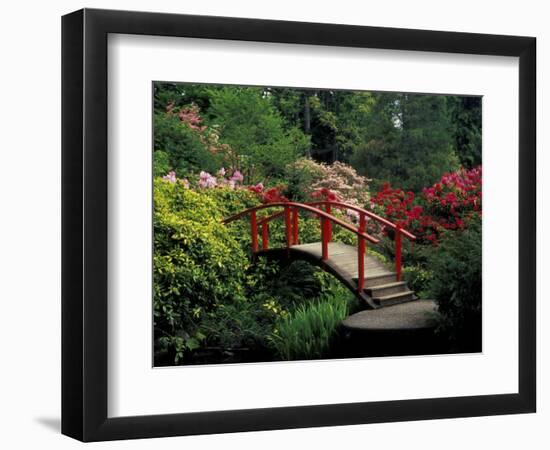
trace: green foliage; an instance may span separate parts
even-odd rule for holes
[[[416,293],[419,298],[427,298],[428,294],[429,285],[433,277],[433,273],[420,265],[404,266],[402,272],[403,277],[408,283],[409,288]]]
[[[167,152],[160,150],[158,150],[153,152],[153,177],[161,177],[165,175],[173,169],[173,167],[170,161],[170,158]]]
[[[312,156],[317,160],[331,163],[335,161],[351,162],[362,174],[372,176],[375,189],[385,182],[418,192],[421,187],[433,184],[442,173],[456,169],[459,163],[468,168],[481,164],[481,98],[475,97],[440,96],[413,94],[259,87],[247,87],[168,83],[155,83],[155,116],[166,119],[166,107],[171,104],[174,109],[197,105],[207,120],[209,128],[219,134],[220,140],[239,155],[238,162],[232,161],[245,175],[247,184],[284,177],[284,166],[301,156]],[[169,154],[170,167],[185,176],[190,168],[214,172],[222,157],[202,152],[187,136],[173,143],[170,124],[162,124],[166,128],[158,133],[160,139],[168,143],[157,143],[154,148]]]
[[[303,261],[295,261],[289,264],[283,263],[279,264],[264,258],[259,258],[250,273],[256,281],[253,286],[255,292],[260,292],[260,295],[270,299],[276,299],[277,304],[285,310],[291,311],[302,304],[308,304],[312,299],[321,297],[339,288],[339,283],[330,275],[319,268]]]
[[[481,97],[466,97],[448,96],[447,101],[451,114],[454,145],[462,166],[468,168],[472,168],[482,163],[482,118]]]
[[[217,187],[213,189],[204,189],[200,190],[200,194],[205,197],[212,200],[216,205],[221,215],[225,218],[240,212],[251,207],[259,205],[260,203],[257,196],[253,193],[246,189],[234,189]]]
[[[185,357],[185,353],[194,349],[204,337],[199,325],[202,316],[217,310],[220,304],[229,305],[244,301],[245,274],[249,265],[249,259],[242,249],[239,243],[221,223],[222,215],[215,201],[188,189],[180,184],[157,179],[154,183],[154,258],[153,262],[155,335],[158,352],[174,354],[177,361]]]
[[[222,218],[226,218],[259,204],[257,196],[245,189],[213,188],[215,189],[204,189],[200,190],[200,194],[206,198],[211,200],[216,204]],[[233,239],[237,241],[244,252],[248,255],[250,248],[250,223],[247,217],[229,224],[227,228]]]
[[[387,182],[418,193],[425,186],[431,185],[444,173],[458,168],[458,159],[453,148],[453,139],[450,118],[445,97],[441,96],[401,94],[384,94],[375,94],[376,99],[371,111],[371,115],[365,128],[363,143],[358,145],[352,157],[352,163],[360,173],[367,174],[372,177],[376,188]]]
[[[371,109],[375,101],[375,97],[371,92],[324,90],[317,90],[309,98],[311,113],[311,127],[313,147],[312,156],[321,161],[331,163],[335,161],[349,161],[351,156],[363,139],[362,135],[371,114]]]
[[[278,309],[275,300],[257,298],[252,298],[247,300],[228,304],[219,304],[214,311],[207,314],[201,322],[201,330],[205,335],[204,345],[217,346],[226,351],[232,351],[236,349],[262,349],[268,346],[268,336],[273,327],[273,322],[283,312]]]
[[[183,122],[175,115],[160,112],[154,114],[154,148],[155,152],[154,161],[154,172],[158,175],[162,175],[167,173],[166,169],[176,171],[178,175],[185,176],[192,172],[198,172],[202,170],[215,172],[220,167],[221,159],[214,154],[208,151],[207,147],[203,142],[199,133],[189,127],[189,125]]]
[[[481,223],[479,219],[462,232],[449,232],[438,247],[432,253],[428,260],[429,266],[434,273],[429,288],[430,295],[438,302],[438,310],[442,317],[440,328],[459,349],[465,351],[481,351],[482,278],[481,273],[482,268]]]
[[[199,84],[161,82],[155,82],[153,86],[154,88],[154,108],[155,112],[166,112],[167,105],[171,104],[175,107],[181,107],[186,105],[195,104],[202,110],[207,109],[209,104],[209,90],[212,86]]]
[[[285,169],[285,177],[287,184],[284,194],[292,201],[310,201],[310,193],[313,189],[312,186],[320,180],[322,179],[325,173],[325,167],[322,165],[317,163],[310,158],[301,158],[287,165]]]
[[[270,340],[278,356],[283,360],[314,359],[324,357],[329,349],[341,322],[348,314],[349,308],[349,298],[342,295],[330,294],[309,304],[303,304],[290,314],[282,318],[277,322],[275,330],[271,336]]]
[[[224,87],[210,90],[211,102],[208,112],[211,123],[219,127],[224,140],[228,144],[241,156],[245,168],[244,172],[248,177],[247,182],[261,181],[265,177],[280,177],[283,173],[284,167],[302,153],[308,142],[307,138],[297,129],[285,130],[283,119],[273,105],[270,97],[261,88],[235,87]]]

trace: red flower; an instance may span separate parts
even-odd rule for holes
[[[313,199],[322,199],[328,201],[341,201],[341,199],[338,195],[338,194],[334,192],[327,188],[323,187],[316,190],[311,193],[310,196]]]
[[[269,203],[288,202],[287,198],[281,194],[280,189],[276,187],[269,189],[263,193],[262,198],[262,202],[265,203]]]

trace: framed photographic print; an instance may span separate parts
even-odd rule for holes
[[[85,9],[62,17],[63,168],[62,433],[84,441],[154,437],[534,412],[536,400],[535,293],[535,64],[535,38],[323,24]]]

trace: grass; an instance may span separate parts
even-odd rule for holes
[[[332,293],[307,305],[301,305],[293,312],[278,321],[275,331],[270,337],[270,341],[279,357],[283,360],[314,359],[322,358],[329,349],[341,322],[348,315],[350,304],[349,297],[338,293]]]

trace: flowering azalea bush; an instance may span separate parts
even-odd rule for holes
[[[371,198],[371,203],[373,208],[378,214],[399,226],[415,234],[419,243],[436,243],[439,230],[439,225],[435,219],[429,215],[425,214],[423,206],[415,202],[415,194],[411,191],[405,192],[401,189],[391,187],[387,182],[377,194]],[[387,233],[392,233],[389,229],[382,228],[381,231]]]
[[[482,168],[479,166],[470,170],[463,169],[443,175],[440,180],[432,186],[423,190],[423,197],[426,210],[432,215],[437,218],[438,223],[445,229],[450,230],[465,228],[473,216],[481,216],[482,206]]]
[[[196,105],[193,104],[180,107],[175,107],[175,103],[171,102],[166,107],[166,115],[176,116],[180,121],[198,134],[202,143],[206,146],[209,151],[214,154],[231,154],[232,150],[228,144],[221,143],[219,130],[215,127],[209,127],[204,124],[204,120],[200,114],[200,108]]]
[[[322,196],[333,195],[341,201],[360,206],[364,205],[368,202],[369,198],[368,184],[369,180],[365,177],[358,175],[354,168],[341,162],[335,162],[330,165],[316,162],[308,158],[302,158],[287,166],[287,176],[289,183],[287,190],[290,197],[300,200],[310,199],[312,194],[320,197]]]
[[[204,189],[218,187],[227,187],[231,189],[237,188],[244,178],[238,170],[233,171],[232,175],[228,177],[228,172],[223,167],[217,172],[218,178],[205,171],[201,171],[198,178],[197,187]],[[189,189],[190,183],[187,178],[178,178],[175,171],[172,170],[162,177],[162,179],[172,183],[180,183]]]
[[[337,202],[344,201],[340,195],[336,192],[324,187],[315,190],[310,194],[310,198],[314,200],[330,201]]]
[[[401,189],[392,187],[388,184],[384,184],[382,188],[371,200],[371,204],[376,211],[391,221],[415,234],[419,242],[437,244],[441,234],[446,230],[457,230],[466,228],[474,216],[481,216],[482,207],[481,200],[481,166],[469,170],[463,169],[443,175],[440,180],[432,186],[424,189],[420,197],[416,197],[412,191],[405,192]]]

